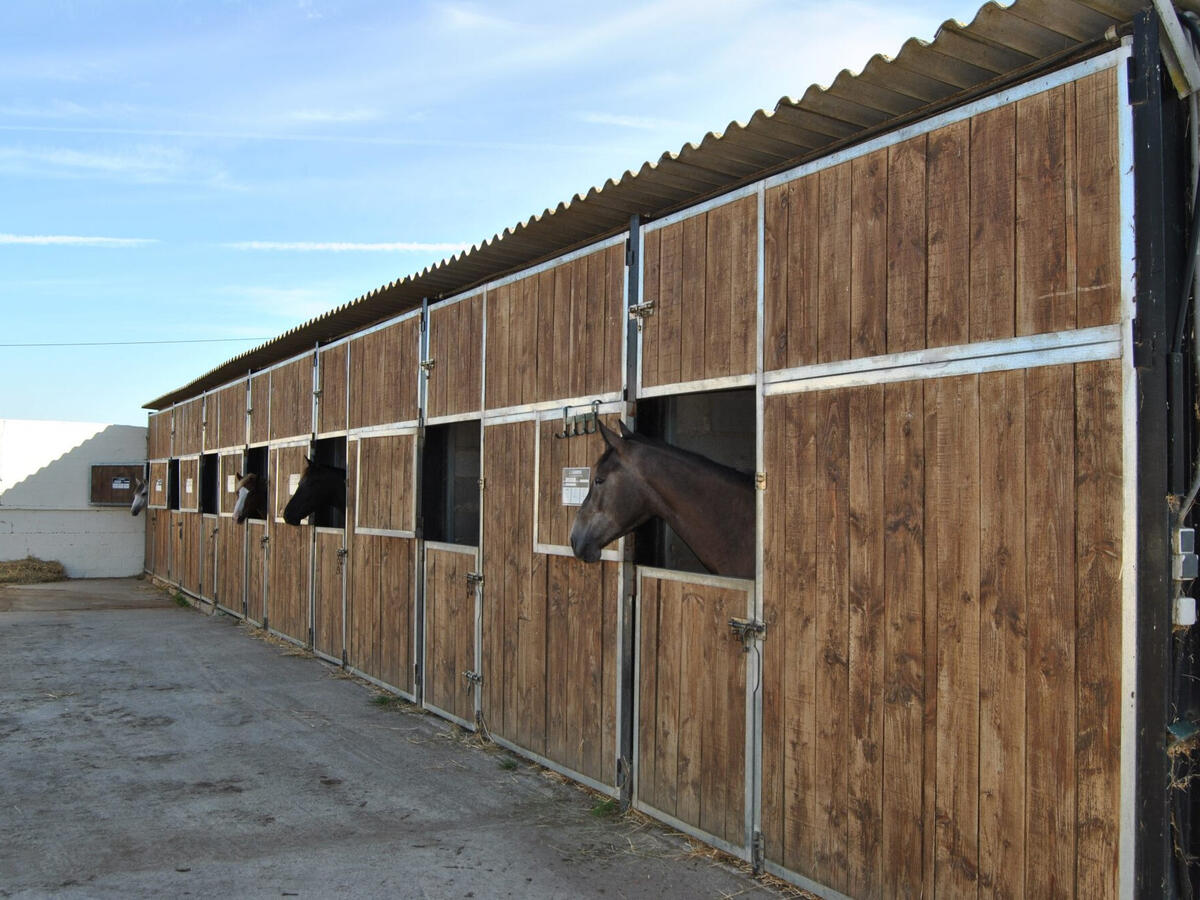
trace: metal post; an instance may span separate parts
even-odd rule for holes
[[[637,609],[636,596],[635,537],[630,534],[621,539],[621,584],[618,609],[620,661],[619,680],[617,785],[619,789],[621,809],[629,809],[633,799],[633,774],[635,694],[634,671],[634,623]],[[632,428],[636,422],[636,388],[638,383],[638,321],[628,314],[626,318],[624,409],[624,418]],[[627,277],[626,292],[626,307],[631,308],[640,304],[641,249],[640,216],[631,216],[626,252]]]
[[[413,692],[416,704],[423,704],[425,613],[425,538],[423,518],[423,491],[426,429],[427,381],[425,369],[418,365],[417,372],[418,428],[416,440],[416,458],[414,468],[414,521],[416,557],[414,595],[413,675]],[[421,362],[427,358],[429,345],[429,317],[428,300],[423,298],[420,319],[418,358]]]
[[[1138,392],[1136,673],[1135,864],[1137,894],[1148,896],[1173,896],[1172,839],[1170,821],[1170,769],[1166,749],[1166,729],[1171,717],[1170,698],[1172,650],[1170,510],[1166,499],[1172,483],[1168,356],[1171,348],[1169,325],[1178,313],[1181,229],[1179,171],[1181,142],[1175,105],[1165,102],[1159,40],[1159,20],[1149,8],[1135,15],[1130,95],[1133,108],[1136,245],[1136,318],[1134,322],[1134,356]]]

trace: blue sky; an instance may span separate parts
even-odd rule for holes
[[[663,0],[582,4],[555,2],[375,2],[360,0],[7,0],[0,13],[0,345],[54,342],[189,342],[87,347],[0,346],[0,417],[146,424],[141,405],[300,322],[425,266],[662,154],[835,76],[843,68],[857,70],[876,52],[893,55],[908,36],[929,40],[947,17],[970,21],[979,4],[973,0],[814,2]]]

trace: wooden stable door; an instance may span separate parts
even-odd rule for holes
[[[313,649],[318,653],[338,661],[343,660],[344,642],[343,620],[344,616],[345,560],[346,556],[345,533],[342,529],[317,528],[315,541],[313,607]]]
[[[239,616],[244,615],[246,611],[245,591],[247,559],[247,526],[237,524],[231,517],[223,516],[217,520],[217,542],[218,550],[214,600],[219,606]]]
[[[425,660],[424,701],[426,706],[448,713],[473,727],[475,708],[476,681],[466,674],[476,672],[475,635],[478,601],[478,583],[469,576],[476,571],[476,548],[426,548],[425,585]]]
[[[244,524],[246,540],[246,615],[249,620],[260,625],[265,621],[266,612],[267,566],[269,556],[266,521],[248,521]]]
[[[753,582],[652,569],[639,570],[637,658],[637,715],[635,803],[639,808],[717,840],[726,850],[748,857],[746,736],[748,664],[757,664],[758,653],[748,653],[740,637],[730,628],[730,619],[750,617],[753,607]]]
[[[804,392],[768,399],[765,411],[764,619],[762,826],[767,860],[850,896],[1116,896],[1120,791],[1122,482],[1121,373],[1117,360]]]

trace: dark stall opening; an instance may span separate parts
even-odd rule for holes
[[[477,547],[479,538],[480,494],[479,489],[480,467],[481,425],[478,420],[427,427],[425,437],[422,484],[422,510],[424,536],[426,540]]]
[[[200,510],[202,514],[216,515],[219,511],[220,486],[219,481],[219,458],[216,453],[201,455],[199,476],[200,482]]]
[[[269,449],[265,445],[246,449],[243,456],[243,468],[239,471],[241,475],[253,474],[257,476],[259,482],[266,485],[267,506],[269,509],[272,493],[268,478],[269,456]],[[266,520],[249,516],[249,521],[264,521]]]
[[[344,436],[316,440],[312,442],[311,458],[313,462],[327,466],[331,466],[342,470],[343,488],[347,466],[347,441]],[[343,501],[343,506],[331,505],[321,506],[315,509],[310,520],[312,524],[318,527],[337,528],[345,528],[345,509]]]
[[[167,477],[167,494],[168,492],[167,503],[168,509],[173,510],[180,510],[179,459],[173,458],[168,460]]]
[[[749,473],[754,472],[756,463],[755,394],[753,389],[729,390],[676,395],[639,400],[637,410],[637,432],[702,455],[727,466]],[[635,561],[641,565],[698,573],[708,572],[696,556],[667,523],[657,518],[653,518],[636,530]]]

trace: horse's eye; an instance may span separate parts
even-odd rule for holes
[[[604,480],[605,480],[604,477],[596,477],[594,480],[594,484],[597,485],[603,484]]]

